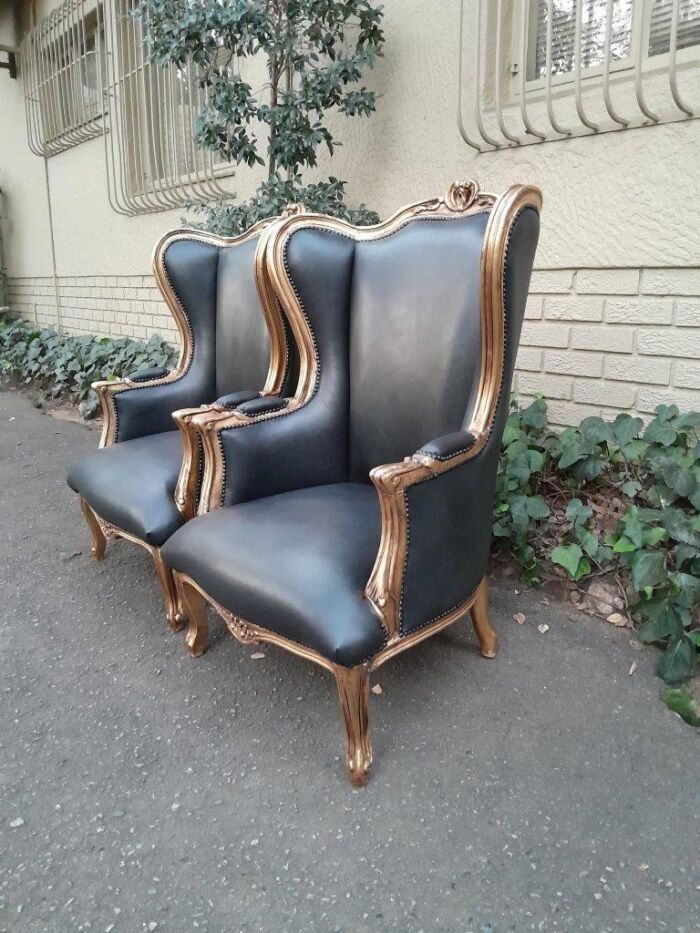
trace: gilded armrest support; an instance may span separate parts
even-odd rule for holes
[[[117,413],[114,399],[118,394],[127,390],[139,390],[164,385],[182,378],[185,374],[187,368],[178,366],[172,369],[164,376],[151,379],[134,381],[128,377],[116,380],[103,380],[92,383],[92,388],[97,395],[101,405],[102,421],[102,431],[99,444],[100,449],[115,443],[117,435]]]
[[[482,448],[487,438],[462,431],[464,442],[458,452],[444,457],[431,456],[421,450],[401,462],[383,465],[375,468],[370,472],[370,477],[378,493],[381,519],[381,536],[375,563],[365,590],[365,595],[387,631],[391,642],[399,638],[400,601],[408,543],[408,518],[405,494],[407,489],[416,484],[438,476],[474,457]]]
[[[280,413],[289,414],[300,407],[298,400],[292,398],[275,400],[261,393],[261,398],[246,404],[257,408],[267,402],[268,410],[258,413],[247,413],[245,404],[234,410],[217,405],[182,410],[173,414],[183,440],[183,461],[175,495],[177,505],[186,519],[221,507],[225,475],[225,459],[220,437],[222,431],[257,424],[277,417]],[[199,495],[197,504],[197,488],[199,484]]]

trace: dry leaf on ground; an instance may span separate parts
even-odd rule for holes
[[[633,675],[637,667],[637,660],[633,661],[628,672],[628,676],[629,676]]]
[[[538,630],[541,634],[545,634],[550,628],[549,624],[544,623],[539,625],[538,626]]]
[[[374,695],[379,695],[383,694],[383,690],[380,684],[376,684],[372,686],[371,691]]]
[[[253,660],[257,660],[265,658],[265,654],[262,652],[255,652],[249,657]]]
[[[516,622],[521,625],[525,622],[526,618],[524,614],[520,612],[516,612],[513,617]]]
[[[623,627],[627,625],[627,620],[625,616],[620,613],[613,613],[607,617],[607,621],[614,625],[618,627]]]

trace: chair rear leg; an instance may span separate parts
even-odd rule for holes
[[[208,640],[208,628],[206,604],[204,599],[197,589],[182,575],[175,572],[175,579],[180,603],[182,607],[182,613],[188,624],[185,640],[190,654],[194,657],[200,657],[207,648]]]
[[[105,535],[95,513],[84,499],[80,497],[80,505],[90,531],[91,537],[91,555],[95,560],[100,561],[104,559],[107,540]]]
[[[347,751],[346,764],[348,769],[350,782],[356,787],[362,787],[366,783],[372,763],[372,752],[369,731],[369,666],[359,665],[352,668],[336,666],[334,670],[338,692],[339,703],[347,734]]]
[[[183,626],[183,621],[176,590],[173,572],[166,564],[157,548],[152,548],[151,552],[154,562],[157,575],[162,591],[167,620],[172,631],[179,631]]]
[[[486,658],[494,658],[497,652],[498,634],[491,624],[488,615],[487,595],[488,589],[485,577],[478,588],[475,600],[470,610],[471,619],[478,639],[482,656]]]

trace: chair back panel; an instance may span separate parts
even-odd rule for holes
[[[481,351],[480,274],[481,249],[489,213],[464,217],[416,218],[386,238],[356,243],[352,288],[350,332],[350,479],[364,481],[373,467],[404,458],[432,438],[461,429],[479,372]]]
[[[204,399],[213,399],[215,384],[217,282],[220,249],[215,245],[193,238],[181,237],[168,244],[163,255],[163,266],[176,297],[183,309],[191,332],[193,351],[189,372],[191,382],[197,381],[198,389],[192,391],[192,395],[199,394]],[[159,431],[172,430],[176,427],[169,416],[168,423],[153,429]],[[173,392],[180,388],[173,382]]]
[[[254,257],[259,237],[254,237],[239,244],[221,248],[219,256],[216,314],[216,397],[248,389],[254,390],[262,388],[267,376],[270,354],[268,333],[255,283]]]

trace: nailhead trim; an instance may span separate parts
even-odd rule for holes
[[[512,221],[507,235],[503,261],[502,288],[503,332],[503,353],[504,365],[494,408],[494,413],[486,432],[487,440],[491,437],[493,426],[499,412],[503,395],[505,372],[505,362],[509,345],[509,323],[506,313],[506,278],[505,273],[513,230],[518,220],[525,210],[534,209],[531,205],[524,205],[516,214]],[[406,546],[403,564],[402,582],[399,603],[399,632],[402,637],[419,630],[429,625],[452,612],[470,598],[470,594],[449,609],[407,631],[403,628],[403,614],[407,568],[410,542],[410,521],[408,497],[405,490],[403,494],[405,507],[407,535]],[[441,474],[433,474],[414,484],[416,486],[438,479]],[[453,469],[457,469],[470,461],[466,461]],[[435,458],[447,461],[451,457]],[[466,447],[464,451],[456,452],[453,456],[470,449]]]

